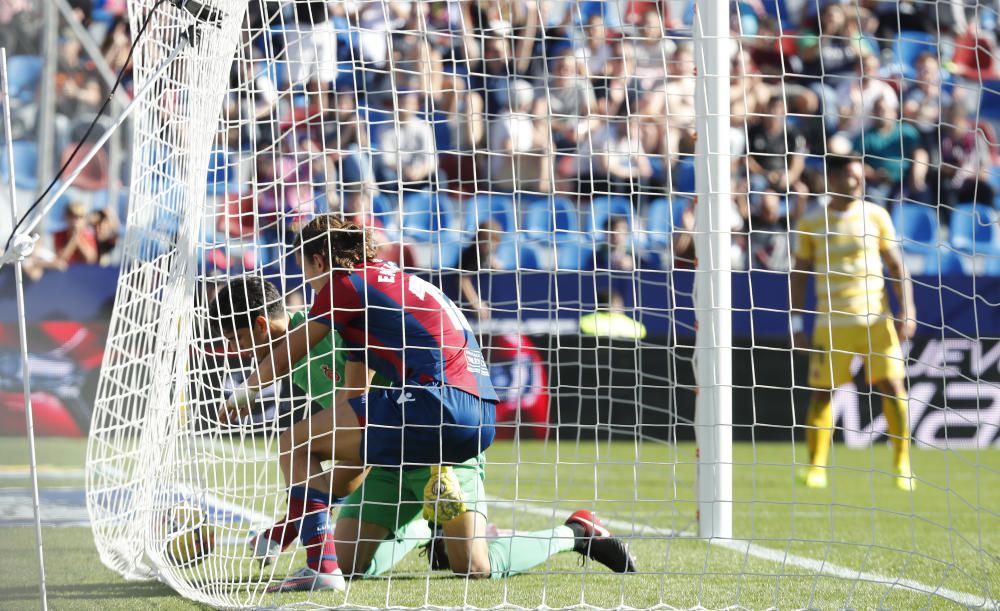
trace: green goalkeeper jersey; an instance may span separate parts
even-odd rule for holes
[[[294,365],[291,372],[292,383],[307,392],[311,399],[325,408],[333,406],[335,389],[343,382],[346,353],[340,349],[342,341],[338,334],[331,329],[331,333],[310,349],[309,353]],[[289,316],[289,332],[305,322],[307,316],[302,312],[295,312]]]
[[[325,408],[332,407],[334,400],[335,391],[343,383],[345,373],[346,351],[343,347],[343,341],[337,332],[331,328],[330,333],[310,350],[310,352],[293,366],[291,374],[292,383],[307,392],[310,398]],[[296,311],[289,316],[289,330],[296,328],[306,320],[306,313]],[[372,384],[387,387],[392,385],[377,373]]]

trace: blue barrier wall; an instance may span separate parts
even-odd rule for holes
[[[564,320],[575,320],[584,312],[593,311],[597,291],[610,286],[622,294],[628,307],[635,307],[635,317],[644,322],[650,336],[693,335],[694,316],[690,299],[695,271],[645,271],[633,275],[602,272],[567,273],[495,271],[480,277],[482,295],[493,306],[493,318],[549,319],[554,316]],[[1000,277],[947,276],[914,278],[920,335],[929,337],[963,337],[1000,338]],[[64,272],[49,272],[38,282],[26,284],[26,307],[29,320],[37,322],[47,320],[107,320],[119,273],[117,269],[92,266],[75,266]],[[733,277],[733,332],[736,337],[779,338],[788,336],[788,274],[756,271],[735,273]],[[7,267],[0,275],[0,322],[16,321],[13,272]],[[432,280],[450,284],[446,278],[437,277]]]

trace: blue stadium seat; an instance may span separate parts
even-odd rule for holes
[[[70,194],[65,193],[58,198],[49,211],[47,215],[46,225],[48,230],[53,232],[60,231],[66,228],[65,217],[66,209],[73,200]],[[58,181],[53,190],[60,188],[63,184]],[[19,207],[19,212],[24,212]],[[99,209],[96,205],[94,209]]]
[[[645,214],[645,229],[644,240],[649,248],[659,248],[667,246],[670,242],[674,224],[672,205],[670,199],[664,197],[653,200],[647,207]],[[679,200],[675,205],[679,206],[681,201],[687,200]]]
[[[498,248],[496,255],[498,261],[502,269],[509,270],[536,270],[541,268],[537,251],[533,247],[526,243],[520,243],[515,239],[509,239],[503,241]]]
[[[346,17],[340,16],[333,16],[331,20],[335,29],[338,43],[337,50],[338,60],[345,62],[350,62],[356,57],[358,57],[357,51],[360,43],[360,31],[356,28],[352,28]]]
[[[985,254],[1000,253],[1000,218],[994,208],[979,204],[971,203],[957,204],[951,215],[950,232],[950,239],[953,246],[961,252],[970,253],[975,252]]]
[[[794,29],[798,27],[794,20],[791,12],[787,7],[785,0],[763,0],[763,4],[766,14],[776,19],[780,20],[781,28],[785,31]],[[744,6],[741,10],[748,10]]]
[[[951,214],[950,239],[954,248],[965,255],[966,270],[973,273],[981,270],[989,275],[1000,275],[1000,214],[992,207],[974,203],[958,204]]]
[[[472,236],[477,230],[479,225],[489,220],[496,221],[504,232],[515,232],[517,228],[517,222],[512,195],[497,193],[478,193],[466,202],[463,229]]]
[[[912,77],[915,73],[915,63],[918,56],[924,52],[928,52],[939,58],[939,50],[937,37],[927,32],[919,31],[901,31],[895,43],[894,52],[900,70],[905,77]]]
[[[21,140],[12,141],[15,178],[15,184],[18,189],[33,190],[38,187],[38,160],[39,156],[37,143],[33,141]],[[8,158],[7,147],[0,147],[0,175],[5,181],[9,181]]]
[[[922,274],[942,274],[957,273],[961,271],[961,263],[955,252],[939,240],[939,223],[936,208],[920,204],[904,202],[896,206],[892,215],[894,226],[904,251],[908,257],[919,260],[919,268],[911,271]]]
[[[209,159],[206,188],[209,195],[218,196],[230,193],[237,193],[241,190],[238,182],[236,160],[234,155],[222,149],[216,149],[211,152]]]
[[[556,265],[557,271],[575,271],[585,269],[589,269],[593,267],[593,263],[591,254],[592,250],[589,246],[576,239],[567,239],[554,242]]]
[[[938,240],[938,221],[936,208],[921,204],[903,202],[896,206],[893,212],[892,217],[897,234],[904,244],[911,243],[926,245],[936,245]]]
[[[694,194],[695,190],[695,174],[694,157],[691,155],[680,155],[676,164],[672,170],[672,191],[675,193]]]
[[[33,102],[37,94],[43,68],[43,57],[31,55],[18,55],[7,58],[8,84],[11,97],[25,103]]]
[[[537,199],[527,204],[527,209],[524,214],[523,225],[527,239],[542,243],[546,243],[571,236],[578,235],[579,229],[578,211],[572,202],[562,197]]]
[[[591,234],[590,238],[597,241],[603,241],[607,238],[604,231],[607,220],[611,216],[621,216],[628,219],[631,228],[633,224],[632,206],[629,198],[624,196],[595,195],[592,199],[590,206],[590,213],[585,228]]]
[[[982,119],[986,119],[995,124],[1000,124],[1000,80],[983,80],[981,87],[979,110],[979,114]]]
[[[448,230],[444,230],[439,233],[435,240],[424,246],[429,247],[431,254],[430,265],[432,269],[453,269],[457,268],[461,254],[464,245],[461,239],[461,232]]]
[[[438,192],[421,191],[404,193],[402,205],[402,230],[405,237],[422,242],[444,241],[438,233],[443,230],[447,233],[455,233],[457,239],[457,225],[452,204],[446,196]]]
[[[994,199],[993,203],[994,207],[1000,209],[1000,166],[993,166],[987,173],[986,180],[993,189],[994,193]]]

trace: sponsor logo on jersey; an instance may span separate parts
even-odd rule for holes
[[[489,376],[490,370],[488,365],[479,349],[469,348],[465,352],[467,363],[467,370],[472,373],[481,376]]]
[[[330,380],[339,383],[342,381],[342,377],[339,372],[335,370],[328,365],[324,364],[321,367],[323,374]]]

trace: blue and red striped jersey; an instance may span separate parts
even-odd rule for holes
[[[498,397],[490,379],[488,366],[465,316],[439,288],[419,277],[403,272],[393,263],[377,260],[357,265],[352,272],[335,271],[326,285],[316,296],[308,318],[331,325],[340,334],[349,353],[348,360],[367,361],[368,367],[392,381],[393,385],[438,383],[456,388],[485,400],[497,401]]]

